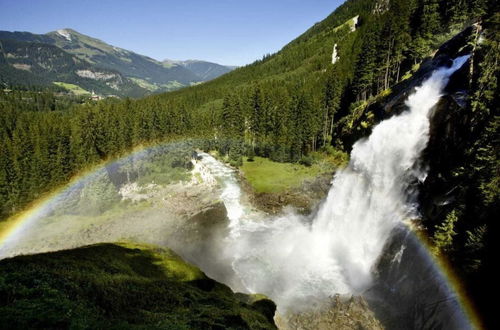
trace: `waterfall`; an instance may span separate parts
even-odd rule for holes
[[[228,208],[230,223],[230,234],[226,241],[225,258],[232,260],[232,268],[246,291],[263,293],[271,297],[281,309],[304,306],[315,300],[325,299],[336,294],[359,294],[368,288],[372,281],[372,270],[393,229],[406,220],[416,216],[415,193],[408,188],[413,181],[426,179],[426,170],[419,165],[419,158],[428,141],[430,124],[429,119],[433,108],[439,100],[451,74],[460,68],[467,61],[468,55],[455,59],[451,67],[443,67],[435,71],[408,99],[406,103],[408,110],[381,122],[374,127],[370,136],[357,142],[352,149],[350,162],[347,167],[336,174],[327,197],[313,219],[292,213],[288,213],[274,218],[256,220],[239,205],[240,192],[232,172],[225,172],[223,200]],[[216,172],[220,166],[212,162],[211,166]]]

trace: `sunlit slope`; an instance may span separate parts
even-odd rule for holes
[[[121,73],[115,70],[102,68],[67,52],[60,48],[50,44],[20,41],[9,39],[2,39],[2,34],[0,30],[0,85],[5,86],[39,86],[50,87],[55,82],[62,82],[77,86],[88,91],[94,90],[97,94],[137,97],[144,96],[147,91],[128,79]]]
[[[0,327],[21,328],[146,328],[150,329],[227,328],[275,329],[272,319],[274,304],[268,300],[261,300],[252,304],[244,303],[227,287],[208,278],[197,268],[186,263],[170,250],[126,244],[100,244],[71,250],[0,260],[0,292],[3,298],[0,303]],[[241,294],[243,300],[252,301]]]
[[[339,7],[329,16],[324,20],[316,24],[277,53],[264,55],[262,59],[244,67],[239,68],[216,79],[204,84],[165,94],[159,97],[177,100],[181,98],[186,100],[190,104],[198,106],[225,96],[228,92],[258,84],[271,87],[278,85],[307,85],[309,89],[316,89],[316,93],[321,93],[327,76],[327,70],[332,69],[332,54],[335,43],[341,59],[336,65],[347,77],[352,77],[357,56],[360,50],[360,37],[363,33],[363,25],[360,20],[355,32],[353,26],[353,20],[359,15],[369,15],[373,4],[372,0],[354,0],[347,2]]]
[[[94,66],[104,69],[116,71],[140,86],[154,92],[166,91],[215,78],[231,70],[232,68],[214,63],[199,61],[171,61],[168,65],[146,56],[121,48],[110,45],[98,39],[83,34],[71,29],[62,29],[44,34],[35,34],[27,32],[18,32],[0,31],[0,40],[10,40],[55,46],[79,60]],[[126,96],[138,96],[130,93]],[[30,54],[30,59],[36,57]],[[204,55],[201,49],[200,55]],[[141,96],[146,94],[142,92]]]

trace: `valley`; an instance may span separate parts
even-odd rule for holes
[[[61,29],[43,35],[21,32],[0,31],[0,69],[2,73],[0,82],[7,86],[14,86],[22,82],[27,83],[27,78],[18,79],[19,69],[29,78],[30,84],[48,86],[55,84],[64,87],[61,82],[75,85],[89,93],[93,91],[104,97],[108,96],[131,97],[136,98],[151,94],[172,90],[210,80],[230,71],[235,68],[204,61],[191,60],[187,61],[167,61],[161,62],[139,54],[107,44],[102,41],[82,34],[72,29]],[[73,92],[77,89],[69,87],[66,91]]]
[[[0,304],[0,328],[57,328],[334,329],[489,329],[496,325],[495,306],[490,301],[499,231],[495,221],[499,209],[498,114],[499,32],[500,16],[495,1],[348,0],[279,50],[238,68],[198,60],[157,60],[117,47],[67,28],[43,34],[0,31],[0,160],[0,294],[8,298]],[[239,30],[233,23],[228,34]],[[206,42],[207,52],[216,46]]]

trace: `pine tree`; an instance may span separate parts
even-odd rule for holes
[[[421,21],[421,25],[420,26],[419,31],[422,37],[426,39],[433,39],[435,35],[441,31],[441,25],[439,9],[439,0],[424,0],[423,5]]]
[[[452,210],[446,217],[442,224],[436,226],[436,230],[432,239],[434,245],[432,250],[435,255],[438,255],[444,252],[449,252],[453,245],[453,238],[458,234],[455,230],[455,226],[458,220],[458,214],[456,210]]]

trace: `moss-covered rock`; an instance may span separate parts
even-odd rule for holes
[[[261,303],[244,301],[227,287],[207,277],[197,268],[185,262],[170,250],[151,247],[126,244],[99,244],[70,250],[11,258],[0,261],[0,329],[28,329],[32,328],[57,329],[73,328],[78,329],[120,328],[163,329],[275,329],[271,315],[275,314],[275,304],[264,298]],[[266,309],[262,308],[264,300]]]

